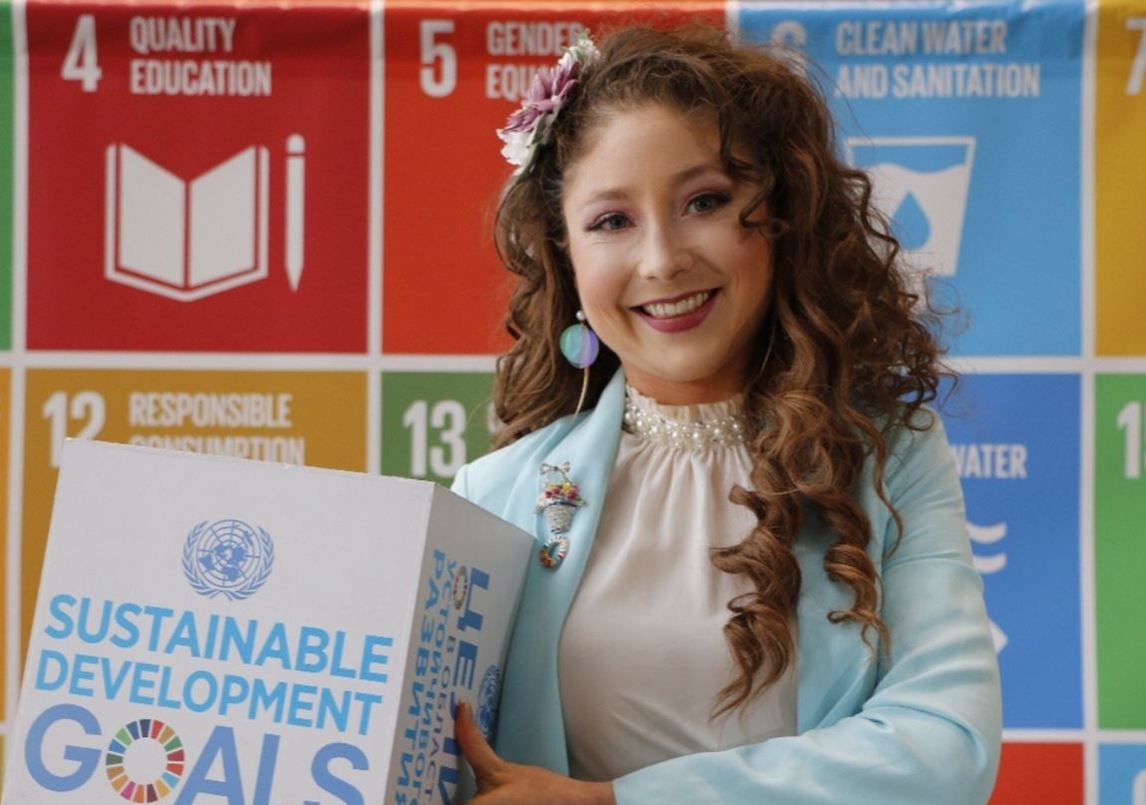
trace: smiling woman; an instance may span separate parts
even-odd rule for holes
[[[597,47],[583,38],[537,80],[501,135],[515,172],[502,196],[495,231],[501,257],[518,280],[505,323],[515,343],[498,365],[495,401],[501,448],[459,472],[454,490],[537,535],[540,556],[530,569],[506,667],[495,753],[461,708],[457,733],[479,782],[479,804],[601,802],[966,803],[987,801],[996,772],[1000,738],[998,672],[978,576],[972,567],[959,484],[939,419],[929,410],[942,372],[930,309],[901,274],[897,243],[871,205],[871,180],[837,160],[826,102],[784,55],[733,44],[708,28],[666,32],[632,28],[614,32]],[[589,369],[560,362],[562,332],[584,318],[601,339],[600,358]]]

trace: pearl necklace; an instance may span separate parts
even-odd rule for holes
[[[712,446],[728,447],[744,443],[747,439],[747,429],[744,418],[738,415],[719,416],[692,422],[679,421],[654,410],[648,410],[637,403],[627,388],[623,417],[623,430],[655,444],[665,445],[675,449],[702,449]]]

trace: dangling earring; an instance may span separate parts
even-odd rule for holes
[[[599,340],[595,333],[585,324],[586,318],[582,311],[578,310],[576,315],[577,323],[564,329],[560,337],[560,350],[569,363],[577,368],[583,369],[583,381],[580,396],[574,414],[575,416],[580,411],[587,393],[589,378],[589,367],[597,358],[599,351]]]

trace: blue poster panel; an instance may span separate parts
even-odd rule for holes
[[[788,46],[822,86],[837,119],[841,157],[874,177],[876,206],[889,218],[915,274],[927,270],[938,302],[966,313],[969,326],[952,335],[953,353],[965,355],[1075,355],[1080,353],[1080,95],[1084,6],[1080,0],[1038,0],[961,3],[868,3],[852,1],[806,5],[745,2],[737,20],[743,38]]]
[[[1004,726],[1008,728],[1081,728],[1082,718],[1079,545],[1080,433],[1080,382],[1077,375],[979,375],[965,375],[943,407],[943,417],[966,498],[968,528],[976,567],[981,574],[1003,681]]]
[[[1146,744],[1104,744],[1099,746],[1099,773],[1100,801],[1102,805],[1143,805],[1146,801]]]

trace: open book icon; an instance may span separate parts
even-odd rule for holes
[[[184,180],[125,144],[112,144],[106,150],[106,207],[105,278],[178,301],[191,301],[263,279],[267,276],[268,208],[268,148],[251,145],[191,181]]]

